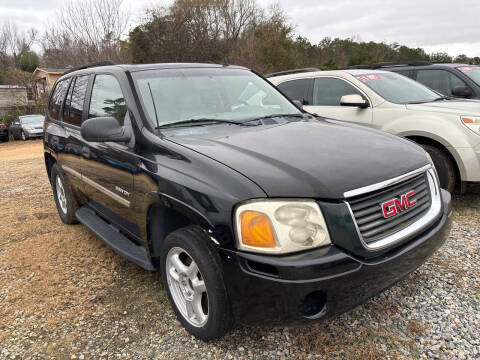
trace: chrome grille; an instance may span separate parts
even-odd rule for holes
[[[359,231],[365,243],[369,244],[389,236],[407,227],[425,215],[430,208],[432,201],[426,173],[421,174],[393,185],[368,193],[346,199],[350,206]],[[413,197],[417,202],[416,205],[398,213],[394,216],[385,218],[383,214],[382,207],[382,203],[398,197],[412,190],[416,191]]]

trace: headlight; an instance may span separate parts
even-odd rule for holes
[[[461,116],[461,120],[463,124],[473,131],[478,134],[480,134],[480,117],[466,116]]]
[[[324,218],[318,204],[312,200],[254,200],[242,204],[235,209],[235,224],[238,249],[261,253],[280,254],[289,253],[323,246],[331,243],[330,238]]]
[[[33,130],[33,127],[29,125],[25,125],[24,128],[27,130]]]

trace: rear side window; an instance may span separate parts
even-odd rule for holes
[[[48,110],[50,117],[56,120],[59,120],[62,103],[65,98],[70,79],[66,79],[61,81],[57,83],[49,103]]]
[[[286,96],[292,100],[297,100],[301,101],[304,105],[308,105],[307,95],[307,90],[309,85],[310,79],[299,79],[295,80],[287,81],[282,83],[277,86]]]
[[[351,85],[345,81],[336,78],[323,77],[319,78],[316,78],[314,83],[313,98],[313,106],[341,106],[340,99],[341,101],[342,96],[347,95],[357,94],[362,96],[361,92]]]
[[[81,125],[83,112],[83,107],[89,78],[88,74],[83,76],[80,76],[75,79],[70,86],[65,105],[63,121],[72,125],[79,126]]]
[[[417,75],[417,81],[438,92],[442,94],[447,96],[451,96],[453,88],[457,86],[467,86],[463,81],[453,74],[447,71],[443,70],[418,70]]]
[[[121,126],[123,125],[126,112],[125,100],[119,84],[114,76],[101,74],[102,75],[96,75],[92,91],[88,118],[103,117],[110,116],[116,118]]]

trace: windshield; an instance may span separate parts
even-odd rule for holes
[[[22,124],[26,124],[39,123],[43,122],[44,118],[44,116],[39,115],[37,116],[32,116],[24,117],[20,117],[20,123]]]
[[[132,74],[135,81],[145,109],[152,124],[163,126],[170,124],[198,120],[219,120],[235,122],[241,122],[263,117],[279,114],[288,115],[297,115],[302,113],[270,84],[250,71],[239,69],[215,68],[191,68],[187,69],[171,69],[140,71]]]
[[[464,73],[464,74],[470,78],[478,85],[480,85],[480,66],[465,66],[463,67],[458,67],[457,69]]]
[[[402,75],[394,73],[374,73],[370,74],[354,76],[362,82],[386,100],[390,102],[398,104],[419,103],[431,102],[439,98],[441,96],[434,91],[423,85]]]

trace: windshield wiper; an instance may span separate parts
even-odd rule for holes
[[[431,101],[433,102],[445,100],[452,100],[453,98],[449,96],[443,96],[439,97]]]
[[[425,100],[409,102],[406,104],[421,104],[433,102],[445,100],[451,100],[454,98],[446,96],[442,96],[431,100]]]
[[[305,117],[303,113],[299,114],[278,114],[268,115],[260,117],[254,118],[248,121],[253,121],[267,119],[278,117],[288,117],[303,118]]]
[[[191,124],[202,122],[200,123],[210,122],[217,123],[221,122],[222,123],[241,124],[241,122],[232,120],[221,119],[209,118],[191,118],[193,119],[184,120],[176,122],[169,123],[162,125],[156,127],[156,129],[166,128],[170,127],[174,127],[178,125],[193,123]]]

